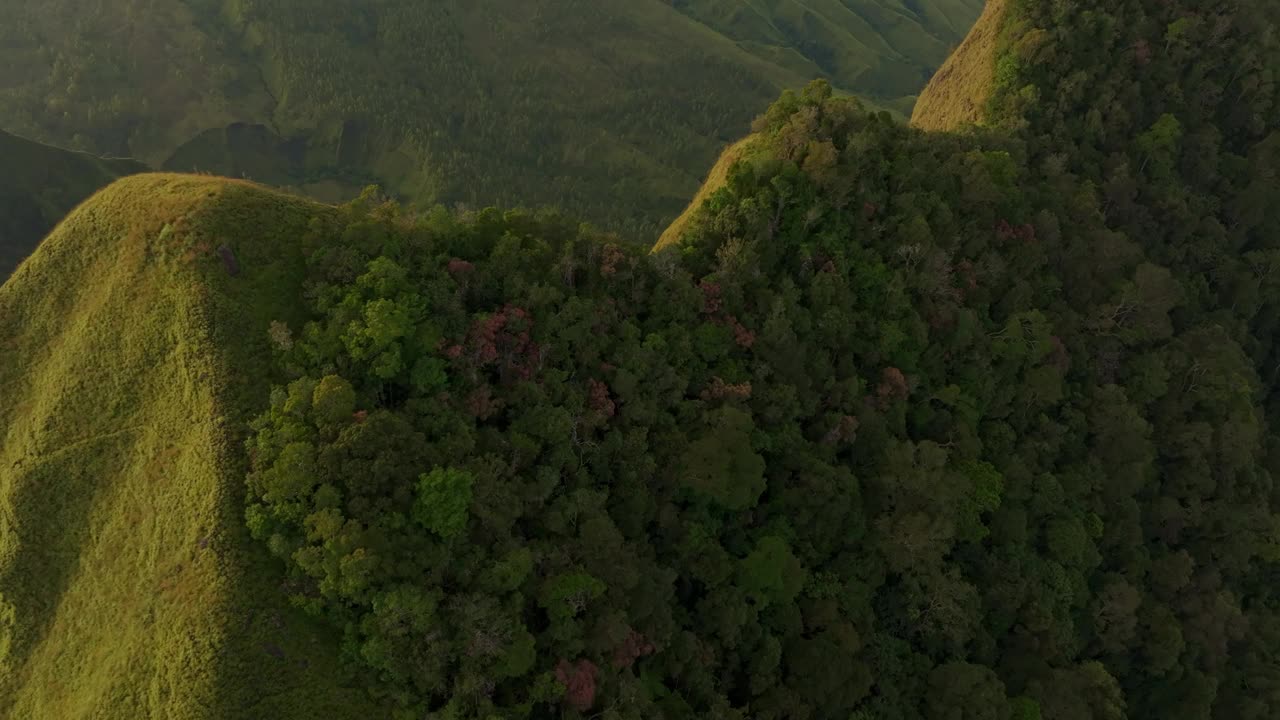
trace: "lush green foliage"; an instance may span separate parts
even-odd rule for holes
[[[823,83],[784,97],[758,122],[759,143],[683,226],[681,243],[644,257],[550,215],[493,212],[412,220],[367,195],[332,225],[312,225],[307,322],[277,331],[280,368],[287,376],[250,440],[250,527],[289,563],[297,603],[344,627],[350,655],[380,671],[379,691],[430,717],[1017,718],[1269,718],[1280,712],[1276,571],[1280,547],[1271,407],[1275,374],[1269,318],[1280,293],[1269,280],[1274,198],[1273,19],[1244,1],[1203,10],[1191,3],[1020,3],[1011,7],[1009,48],[997,58],[991,119],[1003,129],[927,135],[831,95]],[[356,401],[323,418],[303,400],[330,375],[350,384]]]
[[[5,158],[5,172],[0,175],[0,283],[2,283],[57,222],[84,199],[116,178],[145,170],[141,164],[126,160],[105,160],[40,144],[0,131],[0,156]]]
[[[879,99],[906,113],[911,99],[976,14],[975,0],[935,0],[901,3],[884,0],[792,0],[737,13],[734,2],[647,0],[394,0],[357,4],[344,0],[69,0],[0,0],[0,127],[88,151],[136,156],[158,168],[207,171],[295,188],[326,200],[349,199],[371,180],[410,200],[475,205],[553,204],[646,243],[678,213],[723,145],[745,133],[751,118],[784,87],[800,85],[816,74],[829,73],[841,87]]]
[[[131,178],[84,207],[0,293],[0,399],[0,714],[18,717],[378,716],[338,682],[326,636],[276,605],[283,596],[339,629],[347,655],[405,717],[776,718],[1070,720],[1268,718],[1280,715],[1280,552],[1275,325],[1277,286],[1275,11],[1258,1],[1012,0],[993,49],[988,129],[928,135],[836,98],[823,83],[784,96],[757,123],[758,134],[658,253],[643,255],[551,212],[408,213],[370,194],[334,212],[223,181]],[[279,585],[236,530],[242,466],[232,444],[252,408],[246,524],[289,572]],[[279,387],[266,392],[269,355]]]

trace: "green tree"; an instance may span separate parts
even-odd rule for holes
[[[779,603],[788,603],[794,600],[804,586],[807,579],[807,573],[799,559],[793,555],[787,541],[774,535],[761,539],[751,553],[741,561],[739,573],[739,585],[756,598],[760,604]]]
[[[765,464],[763,458],[752,450],[752,432],[754,425],[749,414],[737,408],[726,406],[711,412],[708,425],[700,438],[690,443],[681,460],[679,472],[684,485],[728,510],[744,510],[754,506],[765,488],[764,470]]]
[[[473,477],[467,471],[450,468],[437,468],[420,476],[413,511],[413,520],[445,539],[450,539],[460,534],[466,527],[469,517],[469,509],[472,502]]]

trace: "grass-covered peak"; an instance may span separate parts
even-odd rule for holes
[[[266,381],[261,372],[267,317],[287,317],[296,299],[301,237],[310,221],[331,211],[247,183],[191,176],[141,175],[117,181],[70,214],[0,292],[0,529],[0,716],[20,718],[368,718],[365,696],[339,674],[333,637],[302,619],[283,602],[276,573],[247,541],[242,508],[243,463],[237,434]],[[238,265],[238,275],[229,275],[222,257],[224,247]]]

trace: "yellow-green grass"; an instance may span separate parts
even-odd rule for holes
[[[342,681],[334,636],[290,609],[280,588],[282,576],[246,533],[242,509],[244,460],[240,440],[246,418],[268,390],[266,328],[271,319],[290,319],[297,305],[302,263],[300,241],[310,220],[333,212],[330,208],[241,182],[192,176],[144,174],[117,181],[74,210],[0,290],[0,717],[59,720],[83,718],[381,718],[360,688]],[[241,272],[233,278],[218,254],[223,245],[235,253]]]
[[[749,159],[757,136],[751,135],[729,146],[724,150],[687,208],[667,227],[653,247],[653,251],[656,252],[679,242],[688,225],[700,210],[708,198],[726,183],[731,168],[739,161]]]
[[[911,122],[918,128],[934,131],[952,131],[969,124],[981,124],[986,104],[995,86],[995,68],[999,38],[1011,3],[1007,0],[988,0],[982,15],[961,44],[936,73],[916,101]]]

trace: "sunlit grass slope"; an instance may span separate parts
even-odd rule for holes
[[[146,170],[146,166],[131,160],[110,160],[46,145],[0,131],[0,156],[3,160],[4,171],[0,173],[0,284],[22,260],[27,256],[50,229],[78,203],[116,178]]]
[[[1009,0],[988,0],[985,10],[963,42],[935,74],[917,100],[911,119],[912,124],[926,130],[952,130],[966,124],[978,123],[995,86],[997,45],[1010,5]]]
[[[946,60],[917,100],[911,119],[911,124],[926,130],[946,131],[982,121],[982,113],[994,87],[999,37],[1010,7],[1010,0],[988,0],[981,16],[960,45]],[[709,197],[724,185],[734,164],[749,159],[754,134],[729,146],[723,151],[689,205],[663,232],[653,248],[657,251],[678,243]],[[749,27],[759,22],[761,10],[751,3],[730,12],[724,9],[730,4],[708,0],[699,6],[705,12],[720,7],[736,23]],[[941,3],[931,6],[932,12],[940,18],[936,23],[953,22],[940,14],[943,7],[963,17],[966,5]],[[790,0],[798,8],[811,13],[795,0]],[[836,0],[830,0],[825,5],[841,3]]]
[[[730,170],[737,162],[749,159],[756,136],[751,135],[727,147],[714,165],[688,207],[663,232],[653,249],[657,251],[667,247],[679,241],[690,221],[711,195],[726,183]]]
[[[287,317],[299,290],[300,239],[309,221],[329,209],[245,183],[188,176],[146,174],[117,181],[75,210],[0,290],[0,653],[0,717],[59,720],[82,718],[377,718],[362,692],[340,678],[334,641],[287,607],[275,572],[247,536],[242,517],[243,459],[238,438],[246,413],[267,389],[261,372],[268,320]],[[240,272],[233,278],[220,254],[223,247],[233,253]]]
[[[996,58],[1000,45],[1000,35],[1011,6],[1010,0],[988,0],[982,15],[961,44],[947,59],[916,102],[910,124],[928,131],[950,131],[970,123],[979,123],[996,81]],[[679,242],[709,197],[723,186],[734,164],[741,160],[750,159],[751,142],[755,136],[749,136],[724,149],[690,204],[667,228],[653,245],[654,252]],[[755,13],[754,5],[730,14],[739,22],[745,22],[741,17]],[[963,15],[963,4],[956,4],[952,9]]]

